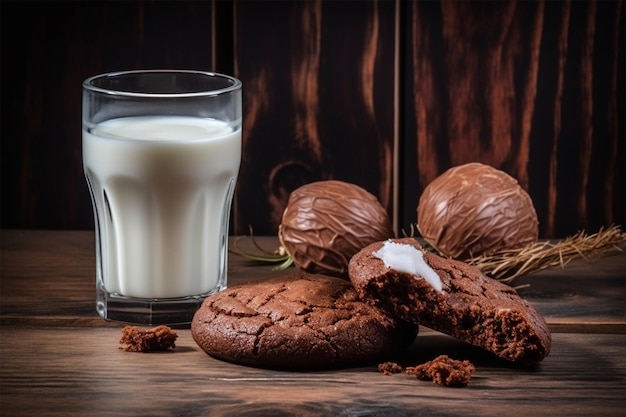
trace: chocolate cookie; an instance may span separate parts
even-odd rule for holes
[[[417,334],[417,326],[392,319],[374,307],[361,301],[350,283],[339,278],[310,274],[299,274],[234,286],[208,297],[194,316],[191,326],[191,333],[197,344],[210,355],[223,360],[245,365],[268,368],[286,369],[331,368],[348,366],[381,360],[410,345]]]
[[[389,268],[380,257],[380,251],[386,242],[373,243],[356,254],[349,263],[349,277],[360,297],[394,317],[431,328],[490,351],[499,356],[511,361],[530,363],[539,362],[550,353],[551,336],[544,318],[511,287],[487,277],[476,268],[462,262],[444,258],[427,251],[413,238],[392,239],[388,242],[409,246],[419,251],[429,273],[415,275]],[[432,271],[441,279],[433,282]],[[409,259],[411,264],[416,259]]]

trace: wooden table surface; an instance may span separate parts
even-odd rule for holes
[[[129,353],[117,348],[123,324],[103,321],[95,313],[95,278],[94,233],[82,231],[28,231],[4,230],[0,232],[0,415],[7,416],[330,416],[360,417],[369,416],[625,416],[626,410],[626,258],[624,253],[605,257],[593,263],[579,262],[519,279],[513,285],[531,284],[520,291],[546,318],[553,333],[552,353],[537,367],[526,368],[510,364],[442,334],[423,328],[403,360],[416,365],[442,354],[473,361],[477,370],[466,388],[446,388],[402,374],[384,376],[375,365],[329,371],[307,372],[270,371],[231,364],[207,356],[194,342],[187,327],[179,329],[176,350],[162,353]],[[261,265],[232,254],[229,260],[229,283],[232,284],[295,271],[274,272],[271,265]],[[265,247],[273,249],[278,240],[268,237],[259,240]]]

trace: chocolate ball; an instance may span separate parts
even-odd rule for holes
[[[290,195],[287,206],[283,214],[278,234],[282,245],[292,258],[296,266],[307,272],[320,273],[347,278],[347,269],[350,258],[357,252],[372,242],[383,240],[393,237],[393,232],[387,213],[375,196],[357,185],[335,180],[328,180],[306,184],[293,191]]]
[[[483,255],[488,255],[500,250],[520,248],[538,240],[538,219],[531,199],[514,178],[502,171],[490,166],[479,163],[469,163],[451,168],[438,177],[427,186],[420,198],[417,209],[417,224],[419,232],[425,240],[444,254],[453,258],[462,260]]]

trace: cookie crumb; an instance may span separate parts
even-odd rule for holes
[[[163,351],[175,348],[175,341],[178,336],[176,332],[166,325],[161,325],[150,329],[141,329],[135,326],[125,326],[122,330],[122,336],[119,342],[121,346],[119,348],[129,352],[140,352]]]
[[[390,375],[398,373],[400,373],[404,370],[401,366],[394,362],[386,362],[378,365],[378,370],[381,372],[385,375]]]
[[[470,382],[472,373],[475,371],[475,367],[470,361],[466,360],[461,361],[453,359],[445,355],[441,355],[436,358],[424,364],[413,367],[406,368],[406,374],[413,375],[422,380],[431,380],[435,383],[443,386],[454,387],[464,387]]]

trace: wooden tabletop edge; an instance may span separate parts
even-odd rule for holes
[[[126,323],[104,320],[98,317],[77,317],[55,316],[0,316],[0,326],[47,327],[65,327],[69,328],[76,327],[105,328],[121,328],[128,324]],[[593,334],[626,334],[626,320],[621,322],[600,322],[596,321],[582,322],[548,322],[549,330],[553,333],[570,333]],[[189,328],[189,325],[170,326],[182,329]],[[429,331],[429,329],[424,328],[424,331]],[[142,327],[151,327],[149,326],[139,326]]]

